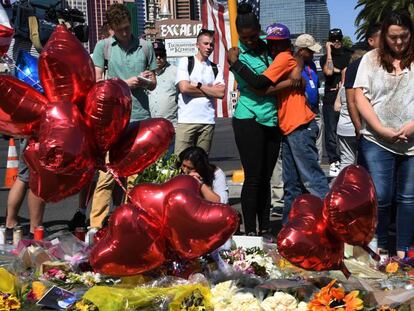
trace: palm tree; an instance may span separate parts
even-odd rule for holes
[[[414,20],[414,1],[412,0],[358,0],[358,2],[354,9],[362,8],[357,17],[355,21],[355,25],[357,26],[356,34],[358,39],[364,39],[366,31],[368,27],[371,23],[376,23],[381,22],[388,13],[395,10],[399,10],[404,9],[408,10],[413,20]]]

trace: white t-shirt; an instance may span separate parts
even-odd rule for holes
[[[229,196],[227,183],[226,182],[226,177],[224,172],[219,168],[217,168],[214,174],[214,178],[213,182],[212,189],[216,194],[220,196],[220,203],[227,204],[228,202],[228,196]]]
[[[414,64],[411,64],[410,70],[405,69],[399,74],[389,73],[379,65],[378,50],[373,50],[364,55],[359,66],[354,86],[354,88],[362,88],[365,95],[369,100],[376,114],[383,125],[390,128],[399,129],[405,124],[414,120]],[[362,119],[361,132],[367,140],[374,142],[387,150],[397,154],[414,155],[414,137],[409,138],[408,143],[403,142],[391,144],[385,141],[370,129],[368,125]]]
[[[350,117],[347,105],[346,94],[345,89],[342,85],[338,92],[338,95],[340,98],[341,105],[340,114],[337,126],[337,134],[341,136],[352,137],[352,136],[356,136],[355,129],[355,128]]]
[[[178,123],[209,124],[215,124],[214,116],[215,117],[214,99],[203,97],[193,97],[180,93],[178,97]],[[184,57],[179,60],[177,68],[176,85],[181,81],[188,81],[196,83],[200,82],[204,85],[211,85],[224,84],[223,72],[220,66],[218,66],[218,73],[215,79],[214,74],[210,61],[205,62],[201,62],[194,56],[194,67],[190,76],[188,70],[188,57]]]

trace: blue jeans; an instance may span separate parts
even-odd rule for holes
[[[306,192],[309,192],[323,200],[329,189],[328,181],[318,162],[318,151],[316,145],[316,140],[318,136],[319,129],[315,119],[309,123],[301,126],[282,138],[282,161],[284,189],[284,209],[282,222],[286,224],[292,203],[296,197]]]
[[[414,234],[414,228],[413,224],[414,218],[414,156],[399,155],[386,150],[380,146],[363,138],[359,140],[359,157],[358,162],[366,168],[372,177],[376,190],[378,202],[378,223],[376,232],[378,241],[378,248],[388,249],[388,236],[389,212],[394,201],[396,205],[397,214],[396,218],[397,236],[396,247],[397,251],[404,251],[411,245]]]

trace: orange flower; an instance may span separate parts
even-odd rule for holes
[[[336,281],[337,280],[333,280],[326,286],[321,289],[319,293],[315,294],[314,299],[308,303],[308,310],[313,311],[355,311],[363,309],[363,301],[358,297],[359,293],[358,291],[353,291],[349,293],[345,296],[344,288],[337,288],[333,287]]]
[[[309,302],[308,306],[308,310],[313,311],[329,311],[334,310],[334,309],[330,307],[331,302],[333,297],[332,297],[330,292],[332,288],[336,281],[337,280],[333,280],[326,286],[321,289],[319,293],[315,294],[315,296],[313,300]]]
[[[345,296],[345,293],[343,288],[337,288],[333,287],[330,292],[333,298],[339,301],[343,300]]]
[[[352,311],[359,310],[363,309],[363,302],[359,297],[358,299],[359,291],[353,291],[349,293],[348,293],[343,300],[346,304],[346,306],[345,311]]]
[[[389,273],[395,273],[397,272],[399,268],[399,264],[396,262],[391,262],[386,265],[386,272]]]
[[[46,287],[44,284],[38,281],[34,281],[33,283],[32,281],[32,289],[35,300],[40,300],[40,299],[44,294],[45,293],[47,288]]]

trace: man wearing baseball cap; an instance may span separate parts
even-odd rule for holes
[[[319,78],[318,78],[316,66],[313,60],[314,53],[319,53],[321,50],[321,45],[317,43],[311,35],[307,34],[301,34],[296,40],[294,44],[296,49],[296,55],[302,59],[304,63],[304,68],[302,72],[302,76],[306,81],[305,95],[306,95],[309,106],[310,105],[313,112],[318,113],[319,107],[319,94],[318,90],[319,84]]]
[[[326,54],[321,57],[320,62],[325,78],[325,89],[323,101],[323,114],[325,130],[325,145],[330,164],[330,169],[329,173],[332,178],[339,174],[340,158],[337,146],[337,125],[339,118],[339,112],[334,111],[334,105],[339,88],[339,84],[341,80],[341,71],[346,68],[349,63],[351,54],[348,50],[344,49],[342,41],[343,37],[342,31],[338,28],[334,28],[329,31],[328,38],[326,45]]]
[[[256,75],[246,66],[238,60],[238,51],[234,49],[229,50],[228,58],[232,70],[241,76],[254,88],[266,91],[266,95],[276,94],[278,99],[278,118],[280,129],[283,135],[282,142],[282,173],[284,185],[284,198],[283,223],[287,222],[293,200],[302,193],[303,187],[312,194],[323,199],[329,190],[327,179],[318,162],[318,155],[316,147],[316,140],[319,130],[315,120],[315,115],[309,107],[303,90],[291,87],[291,75],[293,71],[298,69],[298,64],[291,51],[290,31],[285,25],[277,23],[267,27],[266,32],[270,52],[275,56],[274,61],[262,75]]]
[[[177,113],[178,109],[177,98],[177,89],[175,83],[175,81],[177,70],[176,66],[170,64],[167,60],[167,52],[164,43],[161,41],[156,41],[152,43],[156,58],[157,66],[158,66],[155,72],[157,79],[157,85],[155,89],[149,92],[149,107],[151,118],[156,118],[160,117],[169,120],[176,128],[177,122]],[[166,156],[170,156],[174,152],[175,138],[170,146]]]

